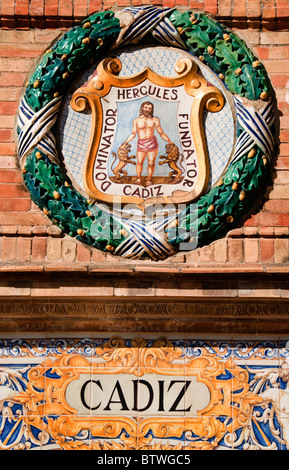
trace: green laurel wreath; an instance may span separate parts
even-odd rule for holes
[[[93,209],[93,202],[84,198],[74,187],[63,169],[55,163],[36,147],[27,158],[23,172],[23,177],[32,199],[55,224],[65,233],[97,249],[113,252],[125,240],[124,227],[112,215]],[[222,237],[232,229],[238,227],[260,198],[262,188],[267,185],[269,174],[269,165],[260,148],[256,144],[248,154],[229,166],[220,185],[213,188],[198,200],[198,210],[192,210],[192,206],[188,205],[179,218],[179,226],[166,230],[167,242],[177,251],[181,242],[187,239],[196,220],[198,221],[197,233],[198,239],[197,247],[202,247]],[[253,100],[270,98],[272,91],[265,68],[241,39],[222,25],[202,13],[194,14],[189,11],[182,13],[176,10],[169,11],[168,18],[180,34],[188,50],[216,72],[225,83],[231,93]],[[46,53],[31,75],[25,91],[25,99],[36,113],[57,96],[65,96],[71,84],[79,72],[97,60],[113,46],[121,30],[119,21],[112,11],[95,13],[67,32]],[[155,44],[156,40],[148,33],[138,45]],[[238,133],[244,132],[239,128]]]

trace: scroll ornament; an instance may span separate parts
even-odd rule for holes
[[[243,41],[237,35],[203,13],[180,12],[173,8],[149,7],[126,8],[117,12],[97,12],[67,32],[46,52],[30,77],[19,107],[18,124],[18,152],[24,180],[32,199],[47,216],[65,233],[94,248],[127,258],[162,260],[178,252],[181,244],[197,236],[195,248],[203,247],[224,236],[231,230],[240,225],[256,206],[268,184],[274,156],[274,109],[271,86],[265,68]],[[196,210],[190,203],[176,216],[144,222],[132,219],[128,220],[104,209],[93,200],[88,199],[75,188],[61,165],[56,142],[56,125],[62,102],[76,76],[94,61],[99,62],[103,55],[128,45],[142,46],[148,44],[175,47],[188,52],[200,60],[219,76],[233,96],[238,121],[237,138],[233,156],[221,181],[200,197]]]

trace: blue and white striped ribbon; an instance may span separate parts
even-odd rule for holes
[[[165,19],[155,26],[155,27],[152,31],[152,36],[161,44],[168,45],[180,48],[185,50],[187,49],[179,34],[168,18],[163,18]]]
[[[144,7],[128,7],[122,11],[133,14],[133,19],[121,32],[117,42],[118,47],[128,44],[138,44],[142,38],[151,32],[152,36],[156,38],[158,42],[164,44],[164,45],[177,46],[183,49],[186,49],[185,45],[177,31],[172,24],[166,17],[169,12],[174,10],[170,8],[162,8],[151,6]]]
[[[239,137],[237,141],[233,158],[230,164],[234,163],[250,150],[254,145],[258,145],[262,150],[265,156],[271,161],[272,157],[274,146],[274,139],[270,128],[273,124],[275,119],[273,102],[271,101],[265,104],[265,105],[259,112],[255,110],[253,106],[244,106],[241,98],[237,96],[234,96],[234,100],[235,104],[238,122],[244,131]]]
[[[160,218],[147,223],[143,221],[135,219],[131,220],[127,218],[120,218],[119,221],[129,231],[131,235],[125,239],[123,243],[119,245],[114,254],[127,258],[134,259],[138,259],[146,253],[148,257],[154,260],[163,260],[175,253],[171,245],[170,245],[163,239],[164,231],[168,224],[176,219],[176,213],[175,215]]]
[[[56,121],[62,98],[60,97],[54,99],[39,111],[35,113],[26,102],[25,98],[22,99],[19,109],[18,119],[18,123],[21,130],[18,136],[18,152],[20,159],[21,159],[31,151],[37,145],[44,153],[54,159],[58,160],[56,140],[53,134],[50,130]]]

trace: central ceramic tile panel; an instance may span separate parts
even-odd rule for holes
[[[289,350],[287,341],[206,339],[183,338],[172,336],[156,336],[115,334],[111,336],[101,335],[97,338],[89,335],[77,337],[5,338],[0,339],[0,392],[1,396],[0,441],[0,450],[33,449],[100,449],[124,450],[149,449],[192,450],[196,449],[275,450],[289,448],[288,429],[288,406]]]

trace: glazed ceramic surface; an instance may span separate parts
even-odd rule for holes
[[[30,77],[19,107],[17,134],[17,149],[24,180],[33,200],[41,209],[63,232],[92,247],[124,258],[142,260],[164,260],[180,251],[191,251],[223,237],[231,230],[242,225],[268,186],[275,150],[275,114],[272,88],[263,64],[237,35],[203,13],[179,12],[175,9],[147,6],[126,9],[115,13],[111,11],[97,12],[63,35],[44,55]]]
[[[2,338],[0,342],[0,404],[1,408],[0,429],[0,450],[96,449],[121,450],[151,449],[186,450],[202,449],[255,450],[287,450],[289,445],[288,387],[289,345],[288,341],[204,339],[158,336],[124,336],[117,333],[113,335],[64,337],[52,337]]]

